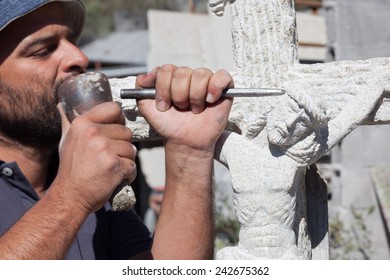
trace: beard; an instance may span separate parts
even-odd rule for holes
[[[55,148],[58,144],[61,137],[61,119],[58,111],[56,105],[58,101],[54,92],[50,92],[44,84],[39,78],[34,79],[34,83],[38,87],[22,89],[7,85],[0,79],[0,134],[11,140],[15,141],[24,146],[35,148]],[[56,84],[55,89],[59,86]]]

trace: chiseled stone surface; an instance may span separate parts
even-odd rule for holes
[[[328,259],[328,243],[327,227],[313,237],[309,232],[308,208],[307,182],[307,169],[356,127],[362,124],[390,123],[390,58],[378,58],[361,61],[344,61],[312,65],[299,65],[295,13],[293,0],[210,0],[210,8],[220,16],[229,2],[232,17],[233,52],[235,61],[234,78],[236,87],[280,87],[286,90],[285,96],[262,98],[235,98],[227,129],[218,144],[216,159],[228,167],[232,178],[234,207],[241,226],[239,245],[222,249],[216,256],[221,259]],[[134,131],[134,139],[142,141],[158,137],[138,113],[134,100],[119,100],[119,88],[134,87],[134,77],[110,80],[114,96],[121,102],[128,119],[128,126]],[[321,216],[323,226],[327,224],[326,217]]]

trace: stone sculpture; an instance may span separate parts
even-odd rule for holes
[[[344,62],[310,66],[297,65],[286,72],[286,80],[281,83],[282,87],[287,90],[287,96],[281,98],[273,104],[268,104],[269,112],[263,111],[264,117],[253,118],[253,108],[261,108],[265,105],[258,99],[237,101],[233,113],[245,112],[245,121],[240,119],[242,134],[226,133],[218,159],[227,166],[231,173],[234,192],[233,197],[238,219],[241,225],[239,247],[223,249],[217,257],[226,259],[277,258],[311,258],[311,244],[306,232],[306,218],[304,197],[306,168],[315,162],[358,125],[368,121],[370,114],[381,101],[390,85],[390,59],[375,59],[364,62]]]
[[[309,188],[316,193],[316,186],[308,186],[307,172],[310,166],[359,125],[390,123],[390,58],[378,58],[362,61],[345,61],[311,65],[299,65],[294,0],[210,0],[210,7],[217,15],[222,16],[225,6],[230,3],[232,22],[233,48],[235,63],[233,73],[236,87],[278,87],[286,90],[286,95],[272,98],[235,98],[227,129],[218,144],[216,159],[228,167],[232,180],[234,205],[241,227],[238,246],[225,248],[218,252],[217,259],[298,259],[327,258],[327,225],[315,236],[310,235],[308,218],[311,214],[306,193]],[[128,126],[133,129],[136,141],[158,138],[138,114],[134,102],[123,105],[129,121]],[[113,93],[117,95],[120,88],[127,87],[135,81],[132,77],[124,80],[112,80]]]
[[[386,58],[363,61],[346,61],[315,65],[299,65],[297,54],[298,47],[293,1],[279,0],[256,0],[218,1],[210,0],[210,7],[220,16],[227,2],[231,2],[233,45],[235,64],[235,83],[237,87],[283,87],[288,94],[275,100],[245,99],[235,101],[231,116],[241,135],[232,133],[226,136],[220,149],[219,160],[229,168],[232,177],[234,203],[238,219],[241,225],[239,246],[222,249],[218,254],[218,258],[227,259],[255,259],[260,258],[311,259],[313,245],[307,232],[307,219],[305,195],[305,176],[307,167],[314,163],[358,125],[368,121],[370,115],[385,97],[390,88],[390,59]],[[327,258],[326,252],[319,256]]]

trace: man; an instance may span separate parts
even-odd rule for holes
[[[84,20],[85,8],[79,0],[56,0],[2,1],[0,3],[0,40],[2,44],[0,53],[0,259],[106,259],[145,258],[168,259],[204,259],[213,257],[213,232],[211,175],[215,143],[226,125],[231,103],[230,99],[219,99],[224,88],[233,86],[231,76],[225,71],[211,72],[205,69],[194,70],[167,65],[154,69],[151,73],[139,76],[136,83],[140,87],[157,87],[156,99],[138,101],[138,108],[145,118],[164,140],[166,157],[166,185],[163,205],[152,243],[148,231],[133,212],[111,212],[107,203],[115,187],[124,179],[132,181],[136,175],[134,162],[136,151],[130,141],[133,133],[124,126],[124,116],[117,104],[108,102],[97,106],[69,124],[61,111],[61,118],[56,107],[57,101],[56,90],[65,79],[85,71],[88,63],[87,58],[76,46],[76,40],[80,33]],[[61,147],[56,150],[61,139]]]

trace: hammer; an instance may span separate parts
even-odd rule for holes
[[[88,72],[71,77],[63,82],[58,89],[58,94],[59,100],[70,123],[78,116],[88,111],[97,105],[105,102],[109,102],[113,101],[111,90],[108,79],[104,74],[96,72]],[[110,203],[114,211],[126,211],[134,207],[136,200],[133,190],[125,179],[114,191],[110,199]]]

